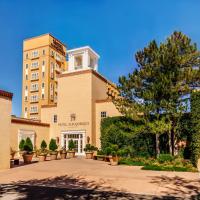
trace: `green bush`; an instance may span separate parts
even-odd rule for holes
[[[42,150],[45,150],[47,147],[47,143],[44,141],[46,140],[42,140],[41,145],[40,146]]]
[[[25,140],[23,139],[22,139],[19,144],[19,147],[20,151],[23,151],[24,149]]]
[[[24,145],[23,150],[27,152],[27,153],[31,153],[33,150],[33,145],[31,139],[28,137],[27,137]]]
[[[75,144],[72,139],[70,140],[69,140],[68,144],[68,148],[70,151],[74,150],[76,146],[75,145]]]
[[[98,149],[98,148],[88,143],[87,145],[86,143],[86,147],[85,145],[84,151],[89,152],[97,151]]]
[[[51,139],[49,145],[49,150],[54,151],[56,151],[58,147],[56,143],[56,140],[55,139]]]
[[[158,159],[159,163],[171,162],[174,158],[171,154],[160,154]]]
[[[144,125],[140,122],[136,122],[128,118],[124,117],[108,117],[104,119],[103,119],[101,123],[101,146],[102,150],[107,152],[110,149],[105,149],[112,144],[114,144],[118,146],[120,153],[124,156],[126,155],[130,157],[130,156],[134,157],[135,156],[141,156],[150,157],[154,155],[155,153],[154,135],[153,135],[149,133],[144,129]]]

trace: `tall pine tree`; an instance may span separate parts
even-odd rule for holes
[[[169,133],[169,144],[170,148],[169,151],[174,155],[176,139],[178,133],[177,129],[179,121],[182,115],[187,109],[187,103],[188,99],[184,97],[190,93],[191,89],[198,77],[199,70],[197,70],[200,64],[199,55],[200,55],[197,49],[196,44],[192,43],[190,38],[180,32],[174,32],[167,40],[158,45],[155,40],[151,42],[142,50],[137,52],[135,56],[138,66],[133,72],[126,77],[124,76],[120,77],[118,86],[119,92],[119,96],[113,98],[113,101],[121,113],[136,120],[143,120],[150,131],[156,135],[156,154],[159,154],[159,135],[161,134],[161,130]],[[156,126],[152,126],[152,122],[158,125]]]

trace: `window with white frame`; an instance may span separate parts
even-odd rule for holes
[[[39,73],[37,72],[35,72],[31,74],[31,80],[35,80],[39,79]]]
[[[31,106],[30,109],[30,113],[38,113],[38,106]]]
[[[35,61],[31,63],[31,69],[35,69],[38,68],[39,64],[39,62],[37,61]]]
[[[102,111],[101,114],[101,118],[106,118],[107,116],[107,115],[106,111]]]
[[[33,52],[32,50],[32,58],[35,58],[39,56],[39,54],[38,50],[34,50]]]
[[[31,84],[31,91],[38,91],[38,83],[33,83],[35,84]]]
[[[38,102],[38,95],[31,95],[31,102]]]

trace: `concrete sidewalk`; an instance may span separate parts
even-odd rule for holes
[[[76,199],[72,194],[77,194],[77,200],[81,198],[85,199],[85,197],[89,198],[88,195],[94,194],[94,199],[108,199],[106,195],[110,194],[109,198],[113,196],[114,199],[125,197],[123,199],[146,199],[165,198],[169,199],[175,197],[179,197],[184,199],[188,199],[192,196],[200,194],[200,179],[198,173],[180,172],[171,172],[149,171],[141,170],[140,167],[126,166],[111,166],[107,163],[101,161],[87,160],[83,158],[75,158],[73,159],[50,161],[23,166],[0,172],[0,184],[2,184],[0,191],[0,197],[12,199],[30,199],[31,195],[41,194],[42,196],[35,197],[31,199],[39,198],[40,199],[66,199],[67,195],[71,195],[69,199]],[[12,197],[9,195],[15,195]]]

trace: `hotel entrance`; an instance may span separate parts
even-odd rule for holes
[[[83,150],[85,146],[85,131],[79,130],[80,131],[76,131],[72,130],[74,131],[63,131],[61,134],[61,146],[66,148],[67,151],[68,149],[68,144],[69,140],[73,140],[73,141],[75,144],[75,149],[76,155],[84,155],[84,150]]]

